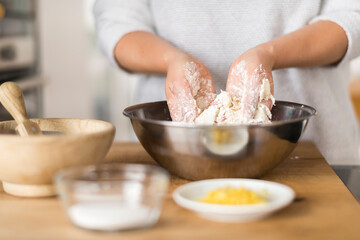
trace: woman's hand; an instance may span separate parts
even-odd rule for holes
[[[190,55],[183,52],[161,38],[151,33],[142,31],[137,31],[128,33],[121,38],[114,49],[114,54],[118,64],[129,71],[147,73],[166,73],[167,77],[165,85],[165,91],[171,116],[173,121],[193,122],[200,112],[209,106],[209,105],[215,98],[215,88],[210,74],[206,67],[196,59]]]
[[[272,71],[274,64],[274,58],[271,50],[262,45],[260,45],[246,52],[234,61],[230,69],[227,82],[226,91],[240,100],[242,113],[245,119],[253,119],[256,112],[257,105],[260,101],[266,105],[271,110],[273,103],[273,98],[264,97],[264,91],[262,91],[263,83],[266,91],[267,80],[269,85],[271,96],[274,96],[274,88],[273,84]]]
[[[216,96],[216,92],[212,78],[209,71],[203,64],[193,57],[184,53],[179,53],[169,61],[166,80],[165,89],[166,96],[171,116],[173,121],[188,122],[193,122],[202,110],[206,109],[215,98]]]

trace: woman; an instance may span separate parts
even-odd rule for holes
[[[232,94],[241,97],[248,117],[253,117],[259,86],[263,78],[268,79],[276,99],[302,103],[315,107],[319,114],[311,120],[303,140],[313,140],[324,156],[330,164],[359,164],[358,155],[358,131],[355,117],[347,91],[349,75],[349,61],[360,54],[360,1],[356,0],[340,1],[336,0],[268,1],[247,1],[231,0],[223,1],[187,0],[179,1],[157,0],[98,0],[94,9],[97,23],[98,37],[103,51],[114,64],[128,71],[142,73],[137,102],[146,102],[167,99],[173,119],[184,121],[193,121],[199,110],[195,107],[206,108],[214,98],[215,90],[225,89]],[[199,91],[195,92],[187,80],[189,72],[202,79]],[[266,104],[270,109],[273,103],[268,99]],[[203,105],[199,107],[199,99],[202,99]]]

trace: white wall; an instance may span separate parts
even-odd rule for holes
[[[44,90],[44,117],[94,118],[112,122],[117,128],[116,140],[133,140],[134,138],[129,120],[122,115],[122,110],[131,104],[132,93],[136,83],[134,78],[111,67],[96,45],[94,34],[95,30],[92,19],[92,8],[93,0],[38,0],[39,9],[41,65],[42,73],[47,81]]]
[[[47,117],[72,117],[89,118],[93,117],[93,100],[91,86],[89,83],[89,72],[87,68],[87,63],[89,56],[89,44],[82,16],[83,2],[78,0],[39,0],[39,6],[41,57],[41,68],[47,82],[44,93],[44,115]]]

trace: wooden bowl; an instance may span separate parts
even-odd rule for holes
[[[64,133],[62,134],[40,135],[36,136],[24,137],[8,134],[0,134],[0,179],[3,183],[4,191],[13,195],[25,197],[44,197],[57,195],[53,183],[53,176],[60,169],[72,166],[98,163],[102,161],[107,153],[113,141],[115,133],[115,127],[110,123],[98,120],[78,119],[31,119],[35,122],[38,123],[42,131],[56,131]],[[0,122],[0,132],[5,132],[15,129],[17,125],[15,121],[7,121],[5,122]]]

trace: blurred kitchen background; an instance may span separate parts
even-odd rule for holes
[[[25,92],[26,104],[30,117],[55,117],[88,118],[100,119],[112,122],[117,128],[116,141],[134,140],[129,120],[122,115],[122,110],[127,106],[132,104],[133,93],[136,86],[136,80],[132,76],[112,67],[99,50],[96,43],[94,22],[92,11],[94,0],[0,0],[0,76],[1,82],[12,80],[18,82]],[[352,62],[351,91],[357,111],[360,117],[360,58]],[[2,108],[0,114],[1,120],[11,118]]]
[[[136,86],[136,80],[131,76],[112,67],[99,50],[96,43],[94,22],[92,11],[94,0],[0,0],[0,81],[15,81],[23,88],[24,92],[27,110],[30,117],[52,117],[91,118],[100,119],[112,122],[117,128],[116,140],[122,141],[135,139],[129,121],[122,114],[122,110],[132,102],[133,90]],[[12,119],[1,106],[0,113],[0,120]]]

